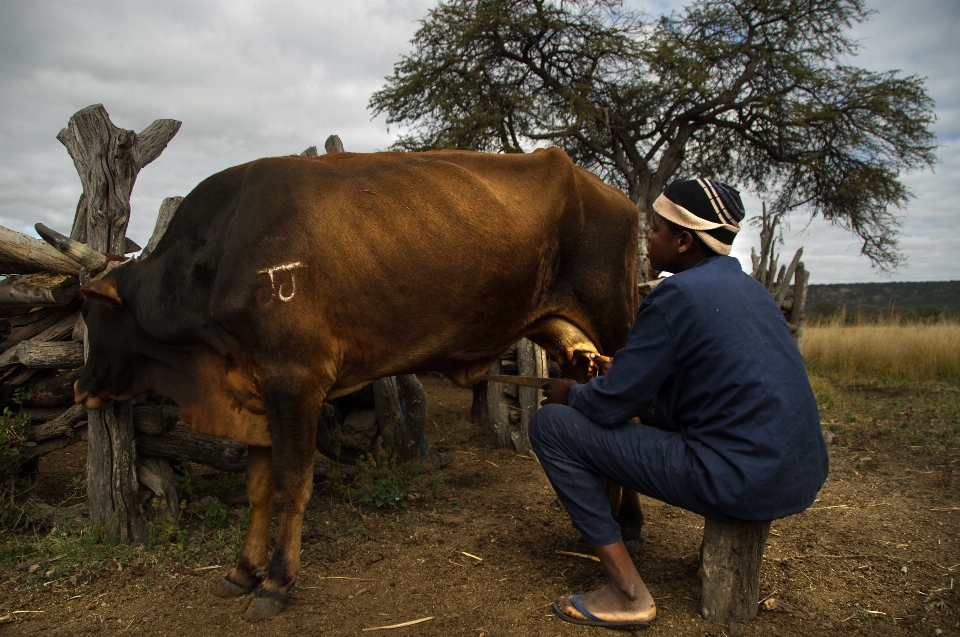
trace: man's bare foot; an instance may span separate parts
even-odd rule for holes
[[[656,618],[656,606],[649,592],[642,583],[631,590],[621,590],[609,582],[600,589],[581,595],[578,601],[589,613],[601,620],[613,622],[649,622]],[[587,621],[591,619],[575,608],[569,596],[565,596],[556,603],[560,611],[568,616],[581,621]]]

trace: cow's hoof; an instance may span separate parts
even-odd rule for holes
[[[230,579],[229,575],[221,580],[215,592],[219,597],[238,597],[249,593],[255,589],[260,583],[260,579],[256,577],[252,578],[251,582],[246,584],[242,583],[238,583]]]
[[[285,608],[289,600],[289,596],[285,594],[266,594],[262,595],[258,593],[252,599],[246,608],[243,613],[243,618],[249,622],[257,622],[274,618]]]
[[[640,553],[642,548],[642,539],[625,539],[624,544],[629,556],[633,558],[637,557]]]

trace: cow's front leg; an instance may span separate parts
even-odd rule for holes
[[[247,621],[259,621],[275,617],[288,603],[290,590],[299,575],[303,515],[312,491],[313,464],[316,430],[322,397],[308,396],[279,391],[278,396],[268,402],[268,415],[270,419],[272,447],[272,476],[278,520],[277,539],[269,565],[266,578],[255,592],[252,601],[243,614]]]
[[[262,569],[266,568],[270,526],[274,501],[272,467],[272,451],[270,447],[250,446],[248,450],[247,477],[247,490],[250,509],[249,523],[244,543],[237,560],[237,566],[221,581],[217,594],[226,597],[243,595],[255,589],[260,582]]]

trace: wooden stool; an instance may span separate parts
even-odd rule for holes
[[[705,620],[725,624],[738,623],[753,620],[758,612],[760,570],[766,541],[770,527],[770,522],[736,525],[722,523],[706,519],[701,550],[700,566],[702,575],[701,602],[701,614]]]

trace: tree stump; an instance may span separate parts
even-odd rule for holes
[[[125,232],[129,221],[131,193],[139,170],[157,158],[180,127],[180,122],[173,120],[156,120],[139,134],[114,126],[102,105],[96,104],[74,114],[56,137],[67,149],[75,165],[83,187],[70,237],[102,253],[122,255],[126,252]],[[109,538],[141,543],[148,540],[148,526],[139,501],[136,473],[136,452],[131,405],[125,401],[107,409],[88,411],[88,454],[87,485],[92,523],[105,529]],[[81,282],[89,278],[89,274],[81,273]]]
[[[701,615],[709,621],[725,624],[745,622],[755,618],[758,610],[760,572],[765,544],[770,527],[770,523],[736,525],[726,524],[706,519],[700,557],[702,576],[701,601]]]

